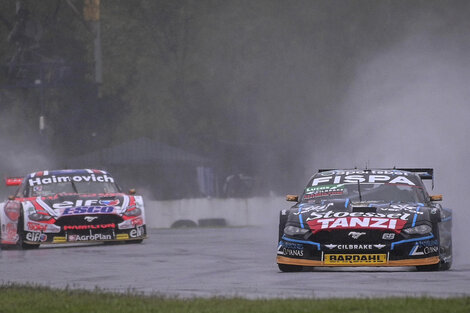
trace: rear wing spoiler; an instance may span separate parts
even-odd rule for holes
[[[434,188],[434,172],[433,168],[393,168],[393,170],[405,171],[410,172],[416,173],[422,180],[432,180],[432,188]],[[318,172],[321,172],[332,171],[335,169],[319,169]]]
[[[6,185],[7,186],[17,186],[21,185],[22,181],[23,181],[23,177],[8,177],[5,179]]]

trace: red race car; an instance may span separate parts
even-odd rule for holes
[[[122,192],[112,176],[106,171],[91,169],[76,169],[72,170],[58,170],[34,172],[23,178],[7,178],[7,186],[19,186],[15,195],[10,197],[5,203],[0,204],[0,222],[1,226],[0,239],[1,247],[37,248],[42,244],[123,241],[138,243],[142,242],[147,236],[143,199],[132,190],[127,194]]]

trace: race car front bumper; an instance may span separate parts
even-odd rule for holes
[[[59,233],[35,232],[25,232],[23,235],[23,242],[30,244],[53,244],[76,243],[104,242],[111,241],[128,241],[146,239],[147,237],[147,232],[146,225],[140,225],[130,229],[113,229],[91,230],[93,229],[77,231],[62,231]]]
[[[379,266],[382,267],[400,267],[413,266],[430,265],[439,263],[439,257],[435,256],[426,258],[414,259],[390,260],[386,260],[385,262],[375,263],[371,262],[367,263],[358,263],[352,259],[356,256],[361,257],[368,254],[345,254],[343,259],[350,259],[344,262],[333,264],[326,264],[324,260],[314,260],[294,258],[287,257],[281,256],[277,256],[277,263],[279,264],[296,265],[314,267],[335,267],[333,266],[348,267],[368,266],[375,267]],[[350,258],[346,257],[349,256]]]
[[[321,267],[340,266],[387,266],[396,267],[430,265],[440,263],[439,252],[439,242],[431,233],[430,235],[403,240],[391,241],[386,243],[382,242],[374,244],[368,243],[345,244],[337,243],[319,243],[311,241],[295,239],[284,235],[279,243],[277,251],[277,263],[280,264]]]

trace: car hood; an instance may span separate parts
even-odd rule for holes
[[[321,203],[299,203],[291,209],[291,213],[288,220],[293,223],[298,223],[303,227],[308,226],[314,233],[323,230],[330,230],[346,228],[349,229],[380,229],[400,232],[403,228],[412,226],[420,223],[424,220],[429,220],[431,209],[422,203],[386,202],[377,201],[351,202],[348,200],[334,200]]]
[[[31,202],[36,210],[45,210],[51,215],[57,217],[67,215],[94,214],[112,213],[119,214],[123,212],[129,205],[133,201],[133,197],[120,193],[116,193],[114,194],[75,194],[57,195],[50,197],[40,197],[25,199],[23,201]]]

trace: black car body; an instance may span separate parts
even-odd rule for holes
[[[279,242],[277,252],[277,262],[281,271],[301,271],[303,267],[344,266],[415,266],[420,270],[448,270],[452,263],[452,244],[451,233],[452,219],[451,210],[442,208],[436,201],[442,200],[442,196],[429,196],[422,179],[433,179],[433,169],[348,169],[344,170],[321,170],[311,178],[301,196],[287,196],[289,201],[298,202],[289,209],[280,211]]]
[[[23,178],[13,178],[7,179],[7,185],[13,186],[19,185],[17,192],[4,203],[0,204],[0,223],[1,227],[0,238],[1,247],[37,248],[42,244],[124,241],[138,243],[147,237],[143,199],[132,190],[127,194],[123,193],[108,172],[94,169],[78,169],[74,170],[64,170],[42,171],[32,173]]]

